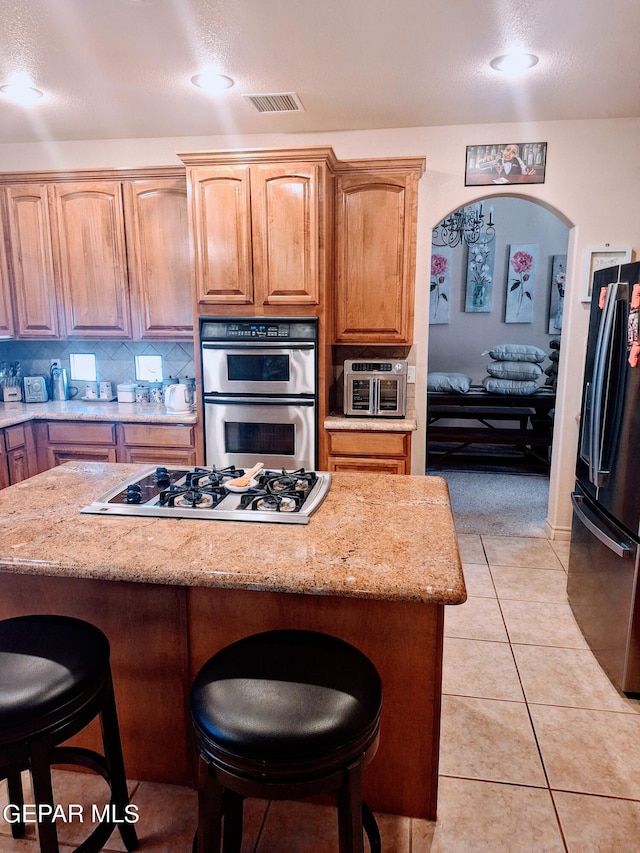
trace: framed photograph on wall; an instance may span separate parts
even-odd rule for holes
[[[466,146],[465,186],[544,183],[546,170],[547,142],[527,142],[525,143],[508,143]]]
[[[590,302],[592,293],[593,276],[596,271],[601,269],[626,263],[632,260],[632,251],[631,247],[614,248],[608,245],[603,247],[594,247],[588,248],[586,252],[585,269],[586,270],[583,285],[583,293],[581,299],[584,302]]]

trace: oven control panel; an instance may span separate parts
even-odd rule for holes
[[[318,334],[318,322],[316,318],[207,318],[200,317],[200,339],[202,343],[221,341],[251,341],[258,342],[264,340],[289,342],[300,341],[316,343]]]
[[[229,323],[226,328],[226,333],[229,338],[275,338],[277,339],[288,338],[290,334],[290,328],[288,324],[244,323]]]

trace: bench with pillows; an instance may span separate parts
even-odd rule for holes
[[[547,354],[539,347],[521,344],[501,344],[484,353],[491,358],[486,367],[488,375],[483,379],[481,385],[473,385],[470,377],[461,373],[429,373],[427,378],[428,410],[427,442],[454,445],[438,451],[433,462],[442,462],[445,458],[474,444],[512,446],[548,466],[552,435],[552,414],[555,403],[555,391],[541,384],[544,379],[542,364]]]

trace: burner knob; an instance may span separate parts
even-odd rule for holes
[[[170,477],[166,467],[156,467],[155,479],[159,486],[170,485]]]
[[[142,490],[140,484],[132,484],[127,487],[125,495],[125,501],[128,503],[140,503],[142,499]]]

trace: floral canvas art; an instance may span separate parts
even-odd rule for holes
[[[430,324],[444,324],[449,323],[450,299],[450,278],[451,256],[449,247],[432,250],[431,265],[430,287],[429,320]]]
[[[535,285],[538,246],[534,244],[515,244],[510,246],[507,283],[505,322],[510,323],[531,323],[533,318],[533,304]]]
[[[564,299],[567,255],[562,255],[554,255],[552,259],[551,284],[549,307],[549,316],[548,335],[560,334],[562,327],[563,303]]]
[[[482,237],[478,242],[469,246],[468,251],[466,282],[465,312],[491,312],[492,307],[495,249],[495,243]]]

